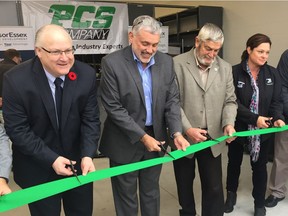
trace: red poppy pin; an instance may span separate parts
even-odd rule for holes
[[[68,73],[68,75],[69,79],[73,81],[77,79],[77,77],[76,73],[71,71],[71,72]]]

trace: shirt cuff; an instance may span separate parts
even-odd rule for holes
[[[176,132],[172,133],[170,137],[172,138],[170,139],[175,139],[176,137],[182,135],[182,133],[180,132]]]

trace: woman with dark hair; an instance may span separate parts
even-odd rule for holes
[[[241,57],[241,63],[233,66],[233,74],[236,97],[237,95],[238,108],[235,126],[236,131],[240,131],[253,130],[261,128],[267,128],[273,126],[281,126],[285,125],[282,113],[282,105],[280,101],[281,83],[277,70],[273,67],[267,64],[267,61],[271,46],[271,41],[269,37],[263,34],[258,33],[250,37],[247,41],[246,48]],[[227,179],[226,185],[227,195],[224,211],[227,213],[232,212],[236,202],[237,194],[236,194],[239,182],[240,170],[243,157],[244,144],[247,143],[250,154],[250,161],[252,169],[252,176],[253,188],[252,195],[254,199],[254,216],[266,216],[266,210],[264,205],[265,201],[265,196],[267,181],[267,170],[266,166],[267,162],[268,148],[267,141],[270,135],[256,135],[248,137],[238,137],[228,145],[228,156]]]

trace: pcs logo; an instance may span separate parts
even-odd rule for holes
[[[53,15],[51,22],[53,24],[63,26],[63,23],[71,22],[71,28],[64,26],[74,41],[75,40],[106,40],[108,37],[113,19],[113,15],[116,13],[116,8],[111,6],[99,6],[99,7],[88,5],[81,5],[77,6],[71,5],[53,4],[49,9],[48,13],[52,13]]]

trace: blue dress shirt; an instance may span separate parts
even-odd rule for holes
[[[134,60],[136,61],[139,73],[140,73],[142,80],[142,84],[144,92],[145,101],[146,111],[146,120],[145,124],[146,126],[150,126],[153,125],[152,106],[152,83],[151,66],[155,64],[155,60],[153,56],[145,69],[143,69],[141,61],[137,58],[137,57],[133,52]]]

